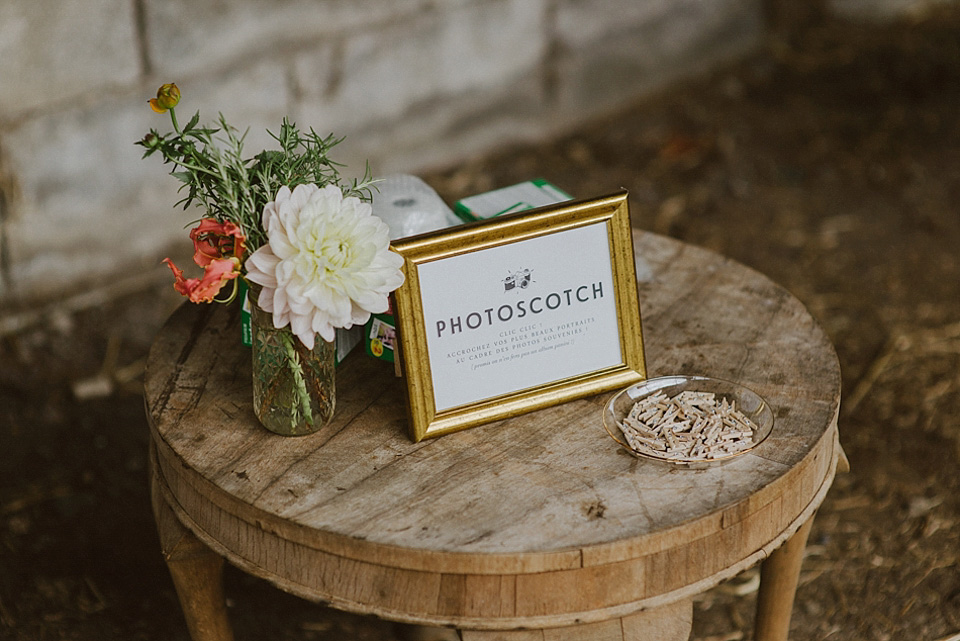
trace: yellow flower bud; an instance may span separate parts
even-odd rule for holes
[[[164,113],[178,104],[180,97],[180,91],[175,83],[168,83],[163,85],[158,89],[156,98],[148,101],[152,109],[158,113]]]

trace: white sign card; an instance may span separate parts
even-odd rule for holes
[[[434,384],[434,407],[439,412],[574,376],[584,371],[614,366],[622,362],[609,252],[581,252],[582,247],[605,248],[608,244],[606,223],[598,223],[420,265],[419,274],[429,361]]]

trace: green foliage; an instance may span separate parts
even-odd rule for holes
[[[204,208],[206,217],[237,224],[246,236],[248,251],[254,251],[267,241],[261,225],[263,207],[273,200],[281,186],[292,188],[300,184],[335,185],[341,188],[345,196],[354,196],[369,201],[372,183],[369,165],[361,179],[342,185],[339,170],[342,166],[329,158],[330,150],[343,140],[332,135],[322,138],[312,128],[305,134],[285,117],[278,133],[268,132],[280,146],[278,150],[265,150],[251,158],[243,158],[244,135],[229,125],[221,113],[218,118],[219,128],[199,127],[199,112],[181,129],[178,124],[174,110],[170,108],[170,113],[174,131],[164,135],[153,129],[137,144],[145,148],[144,158],[159,152],[165,164],[173,164],[170,174],[183,183],[179,192],[187,192],[177,204],[186,209],[192,205]]]

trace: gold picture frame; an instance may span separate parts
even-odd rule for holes
[[[622,192],[600,198],[568,202],[394,241],[393,247],[404,259],[405,282],[395,293],[399,365],[406,380],[410,436],[415,442],[633,384],[646,378],[640,313],[627,194]]]

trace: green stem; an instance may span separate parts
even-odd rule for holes
[[[294,344],[294,340],[298,340],[291,332],[281,331],[280,336],[286,353],[287,359],[295,385],[296,391],[299,398],[302,410],[308,424],[313,425],[313,415],[310,398],[303,374],[302,364]]]
[[[214,297],[214,302],[225,304],[228,304],[234,301],[238,294],[239,288],[239,283],[238,281],[240,277],[239,276],[232,279],[232,289],[230,295],[225,299],[221,299]]]
[[[178,135],[182,135],[176,116],[175,110],[172,106],[169,111],[172,123],[174,129]]]

